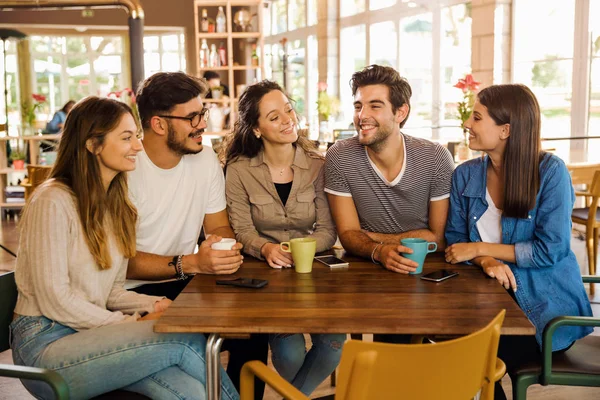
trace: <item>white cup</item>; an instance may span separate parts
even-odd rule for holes
[[[236,244],[236,240],[231,238],[222,238],[221,241],[211,244],[211,248],[215,250],[231,250],[234,245]]]

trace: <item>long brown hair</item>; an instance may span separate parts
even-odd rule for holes
[[[518,84],[503,84],[488,87],[479,92],[477,97],[480,103],[486,107],[490,116],[498,126],[510,124],[510,136],[508,137],[503,159],[504,191],[503,214],[508,217],[519,218],[527,218],[529,211],[535,207],[537,193],[540,187],[539,166],[544,154],[541,149],[541,124],[539,104],[533,92],[526,86]]]
[[[238,107],[238,118],[234,125],[234,131],[225,138],[220,157],[222,162],[226,165],[234,161],[240,157],[244,157],[252,158],[259,154],[263,147],[263,141],[257,138],[253,131],[258,125],[258,120],[260,115],[259,108],[260,102],[265,95],[275,90],[281,91],[289,100],[289,97],[280,86],[274,81],[264,80],[255,84],[249,86],[240,97]],[[316,151],[316,146],[306,137],[306,133],[301,131],[295,144],[301,147],[309,157],[316,158],[322,157]]]
[[[126,114],[133,115],[130,107],[123,103],[112,99],[90,96],[77,103],[68,114],[64,127],[55,164],[49,177],[67,186],[72,192],[76,200],[86,242],[93,257],[100,269],[109,269],[112,264],[108,246],[108,235],[105,228],[110,228],[119,249],[126,258],[134,257],[136,251],[135,228],[138,213],[136,209],[129,199],[128,194],[127,178],[125,172],[119,172],[111,182],[108,190],[104,190],[98,158],[86,148],[87,141],[91,139],[95,148],[103,145],[106,134],[115,129]]]

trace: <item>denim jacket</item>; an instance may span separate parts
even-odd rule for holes
[[[515,296],[519,305],[536,328],[536,339],[541,346],[543,329],[550,320],[557,316],[592,316],[592,311],[582,281],[578,264],[570,246],[572,225],[571,214],[575,197],[569,173],[563,161],[554,155],[546,154],[540,164],[540,188],[536,198],[536,204],[525,219],[501,217],[502,243],[515,245],[516,263],[506,263],[511,269],[515,277],[518,289]],[[445,233],[448,245],[463,242],[482,242],[476,224],[488,208],[486,197],[486,184],[488,156],[469,161],[457,167],[453,175],[450,199],[450,210]],[[591,333],[593,329],[589,327],[568,327],[560,327],[553,335],[552,351],[564,349],[574,341]]]

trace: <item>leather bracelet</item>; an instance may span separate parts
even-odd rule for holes
[[[382,245],[383,243],[384,242],[380,242],[376,244],[376,245],[372,251],[371,256],[371,261],[375,264],[380,264],[380,262],[379,262],[374,259],[374,255],[378,247]]]

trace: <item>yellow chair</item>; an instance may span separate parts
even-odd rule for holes
[[[502,378],[506,371],[505,365],[497,356],[500,331],[506,312],[502,310],[486,327],[470,335],[449,341],[432,344],[399,344],[371,343],[351,340],[345,343],[342,354],[337,388],[335,396],[335,400],[399,399],[397,398],[428,400],[462,400],[474,398],[481,389],[481,400],[494,399],[494,383]],[[262,379],[280,395],[289,400],[309,399],[281,377],[274,371],[259,361],[250,361],[243,366],[241,374],[241,400],[252,400],[254,392],[254,376]]]

